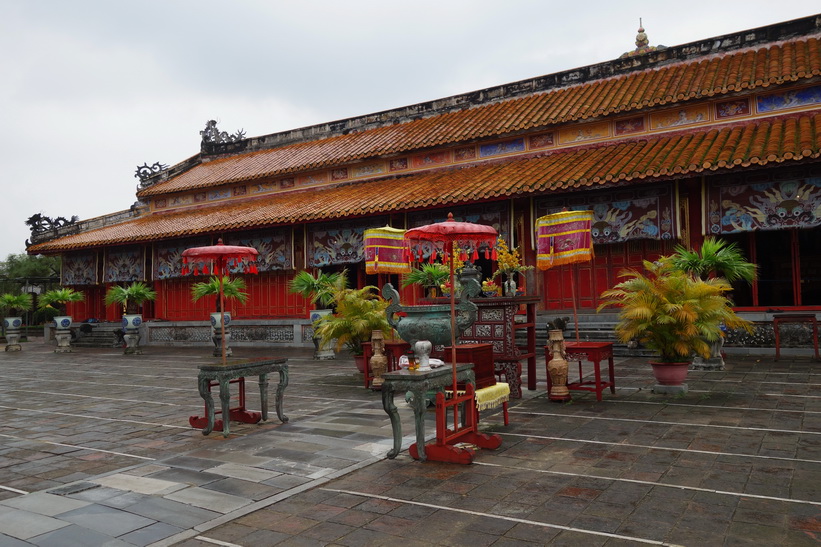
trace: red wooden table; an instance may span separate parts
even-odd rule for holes
[[[567,386],[568,390],[579,390],[595,392],[597,401],[602,401],[602,391],[606,388],[610,388],[611,393],[615,394],[615,381],[613,351],[613,344],[608,342],[577,342],[565,341],[566,361],[579,361],[579,382],[568,382]],[[590,360],[594,366],[594,381],[584,381],[581,360]],[[608,360],[609,381],[602,381],[600,363],[604,359]],[[549,346],[545,346],[546,367],[552,357]],[[547,377],[548,391],[549,393],[552,383],[548,372]]]
[[[819,354],[818,331],[816,314],[773,314],[773,327],[775,338],[775,360],[777,361],[780,356],[780,331],[779,326],[783,323],[811,323],[813,331],[813,341],[815,354],[815,358],[819,360]]]

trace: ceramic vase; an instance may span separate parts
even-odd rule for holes
[[[565,345],[562,330],[550,330],[548,333],[548,339],[552,356],[547,366],[547,370],[551,380],[551,386],[548,396],[549,400],[557,402],[563,402],[571,400],[571,395],[567,387],[568,369],[568,364],[566,358]]]

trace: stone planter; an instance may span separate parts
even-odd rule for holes
[[[5,336],[7,344],[4,351],[21,351],[22,348],[19,342],[20,340],[20,331],[22,324],[22,317],[11,316],[9,317],[5,317],[3,321]]]
[[[70,328],[73,320],[71,316],[54,316],[55,332],[55,338],[57,342],[57,346],[54,352],[57,353],[63,353],[72,352],[71,341],[71,333]]]
[[[122,316],[122,325],[124,333],[123,338],[126,345],[124,349],[124,354],[128,355],[137,354],[142,354],[139,344],[140,339],[139,328],[142,323],[142,316],[139,314],[127,314]]]
[[[212,340],[215,346],[213,356],[222,356],[222,327],[220,317],[222,314],[224,320],[225,340],[225,357],[232,356],[232,350],[230,346],[230,342],[231,336],[230,332],[231,314],[227,312],[222,313],[218,312],[210,313],[210,319],[212,327]]]

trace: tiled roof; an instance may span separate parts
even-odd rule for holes
[[[685,176],[713,170],[818,158],[821,150],[821,116],[821,112],[726,126],[716,129],[675,133],[598,146],[559,151],[540,156],[457,169],[447,169],[310,191],[286,193],[210,207],[194,208],[143,216],[128,222],[57,239],[30,247],[29,252],[57,252],[90,247],[141,242],[209,233],[376,214],[527,195],[569,191],[621,181],[658,180],[672,175]]]
[[[355,133],[222,158],[200,164],[167,181],[155,184],[139,192],[137,196],[146,197],[329,167],[381,156],[431,148],[537,129],[553,125],[662,105],[808,79],[821,74],[821,41],[817,35],[750,49],[670,64],[656,69],[641,71],[430,117]]]

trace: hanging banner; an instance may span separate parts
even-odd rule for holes
[[[290,228],[276,230],[231,234],[225,238],[225,244],[230,245],[251,247],[257,250],[259,254],[256,259],[256,265],[259,272],[281,270],[288,270],[293,269],[293,256],[292,233]],[[231,273],[241,273],[238,265],[230,268]]]
[[[591,234],[593,211],[585,210],[583,211],[570,211],[560,212],[538,218],[536,222],[537,244],[537,265],[539,269],[545,270],[555,266],[590,261],[593,257],[593,246]]]
[[[82,252],[80,253],[70,253],[63,256],[61,262],[61,285],[67,286],[88,285],[96,285],[98,281],[97,272],[97,252]]]
[[[364,248],[367,274],[396,274],[409,273],[411,269],[405,253],[406,245],[404,239],[405,230],[385,226],[381,228],[368,229],[364,231]]]
[[[320,267],[339,264],[352,264],[364,261],[364,230],[386,224],[387,218],[383,216],[351,221],[337,221],[332,223],[310,224],[306,230],[306,259],[307,267]]]
[[[143,253],[142,247],[131,247],[127,248],[121,248],[107,249],[105,253],[103,273],[103,283],[109,283],[128,282],[141,281],[145,280]]]
[[[706,220],[705,234],[714,235],[761,230],[778,230],[792,228],[811,228],[821,225],[821,177],[810,176],[788,180],[770,180],[771,175],[761,175],[757,181],[755,177],[738,178],[711,184],[704,193],[706,201]]]
[[[673,240],[678,238],[678,228],[675,186],[671,183],[660,183],[651,187],[626,188],[570,194],[563,196],[537,199],[534,203],[536,217],[555,213],[565,210],[591,210],[594,214],[591,230],[593,244],[619,243],[639,239]]]

